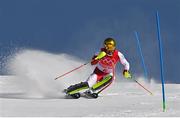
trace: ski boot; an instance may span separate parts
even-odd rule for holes
[[[96,93],[91,90],[88,90],[84,92],[85,96],[85,97],[90,98],[96,98],[94,99],[98,98],[98,93]]]
[[[76,99],[77,99],[81,97],[81,96],[79,92],[77,93],[69,94],[67,93],[67,89],[65,89],[64,88],[63,93],[67,94],[65,96],[65,98],[69,99],[73,99],[71,98]]]
[[[81,93],[80,95],[79,91],[89,88],[88,83],[86,82],[82,82],[74,85],[72,85],[63,91],[65,92],[67,96],[71,96],[73,98],[77,99],[81,97]]]
[[[108,84],[112,81],[112,76],[108,76],[106,77],[101,81],[100,81],[94,85],[93,86],[91,89],[93,90],[91,91],[95,91],[99,90]]]
[[[88,98],[98,98],[98,94],[101,93],[101,92],[104,88],[105,87],[110,83],[113,81],[111,80],[113,80],[111,75],[109,75],[106,77],[101,81],[100,81],[94,85],[92,86],[93,87],[88,90],[84,92],[85,96]]]
[[[67,94],[67,96],[65,97],[70,98],[77,99],[81,97],[81,94],[79,93],[75,93],[73,94]]]

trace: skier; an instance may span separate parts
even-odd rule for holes
[[[116,49],[116,41],[112,38],[108,38],[104,40],[104,48],[101,48],[101,51],[93,56],[91,63],[91,65],[97,65],[93,72],[85,82],[77,83],[79,84],[72,85],[66,89],[65,90],[66,94],[73,96],[71,97],[79,98],[80,96],[79,91],[86,89],[88,89],[85,93],[89,95],[96,95],[93,97],[97,97],[97,94],[92,94],[96,92],[95,91],[100,89],[111,84],[115,77],[114,76],[114,70],[116,65],[119,60],[123,66],[124,64],[123,76],[128,79],[131,78],[131,75],[129,71],[130,66],[128,62],[122,53]]]

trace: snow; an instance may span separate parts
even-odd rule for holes
[[[150,83],[146,83],[143,78],[135,78],[147,88],[153,92],[152,96],[136,83],[133,81],[117,77],[115,82],[107,89],[96,99],[89,99],[82,97],[78,99],[66,99],[62,91],[65,88],[70,85],[87,79],[87,78],[92,71],[89,66],[83,67],[85,69],[81,69],[63,78],[56,80],[53,79],[60,74],[62,74],[68,70],[78,66],[85,62],[74,57],[64,54],[52,54],[45,52],[34,50],[24,50],[26,51],[19,52],[11,58],[8,62],[8,68],[10,72],[14,76],[0,76],[0,117],[8,117],[12,116],[19,117],[61,117],[65,116],[72,117],[113,117],[115,116],[124,117],[128,116],[129,117],[133,116],[138,117],[149,117],[147,116],[156,117],[160,116],[165,117],[167,116],[172,117],[176,117],[180,116],[180,84],[165,84],[167,109],[163,113],[162,107],[162,103],[161,84],[151,81]]]
[[[104,91],[97,99],[89,99],[82,97],[78,99],[66,99],[63,94],[61,94],[54,96],[48,97],[28,96],[21,90],[11,82],[12,77],[7,77],[2,79],[2,76],[0,80],[5,84],[1,84],[0,99],[1,104],[0,113],[1,116],[17,116],[15,117],[21,116],[25,117],[27,116],[32,117],[36,116],[37,117],[47,117],[45,116],[54,117],[67,116],[72,117],[70,116],[83,117],[94,117],[94,116],[98,117],[105,116],[109,117],[120,116],[129,116],[127,117],[135,116],[137,117],[142,116],[146,117],[147,116],[170,116],[168,117],[176,116],[180,116],[180,111],[179,113],[180,105],[180,84],[165,84],[166,89],[167,107],[166,113],[162,111],[162,105],[161,84],[155,84],[151,89],[155,95],[150,95],[135,83],[123,83],[117,82],[112,85],[109,89]]]

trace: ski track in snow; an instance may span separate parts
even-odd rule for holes
[[[73,73],[63,78],[58,80],[54,80],[55,77],[65,72],[65,70],[69,70],[78,66],[84,63],[83,61],[71,56],[65,54],[55,55],[40,51],[30,50],[27,50],[20,52],[14,56],[9,60],[8,67],[9,71],[15,75],[13,76],[0,76],[0,116],[14,116],[18,117],[20,116],[25,117],[27,116],[32,117],[34,116],[39,117],[43,117],[47,116],[52,117],[74,116],[79,117],[116,117],[114,116],[123,117],[129,117],[134,116],[138,117],[145,116],[143,117],[154,116],[170,116],[168,117],[176,116],[176,117],[180,116],[180,111],[179,113],[180,105],[180,84],[165,84],[166,96],[167,108],[166,112],[162,112],[162,105],[161,84],[157,84],[153,82],[149,84],[144,82],[142,78],[137,80],[139,81],[154,93],[153,97],[150,95],[143,89],[134,82],[118,81],[118,77],[115,82],[96,99],[89,99],[82,97],[78,99],[66,99],[62,91],[63,89],[72,84],[85,80],[89,75],[92,71],[89,66],[84,67],[84,71],[83,69]]]

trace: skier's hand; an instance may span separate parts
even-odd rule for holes
[[[103,58],[106,54],[103,50],[102,52],[101,52],[96,56],[93,57],[91,61],[91,65],[93,65],[97,64],[99,60]]]
[[[106,57],[106,52],[102,51],[101,51],[94,60],[99,60],[103,58],[105,55]]]
[[[129,71],[128,70],[124,70],[123,72],[123,76],[127,79],[131,79],[132,77]]]

